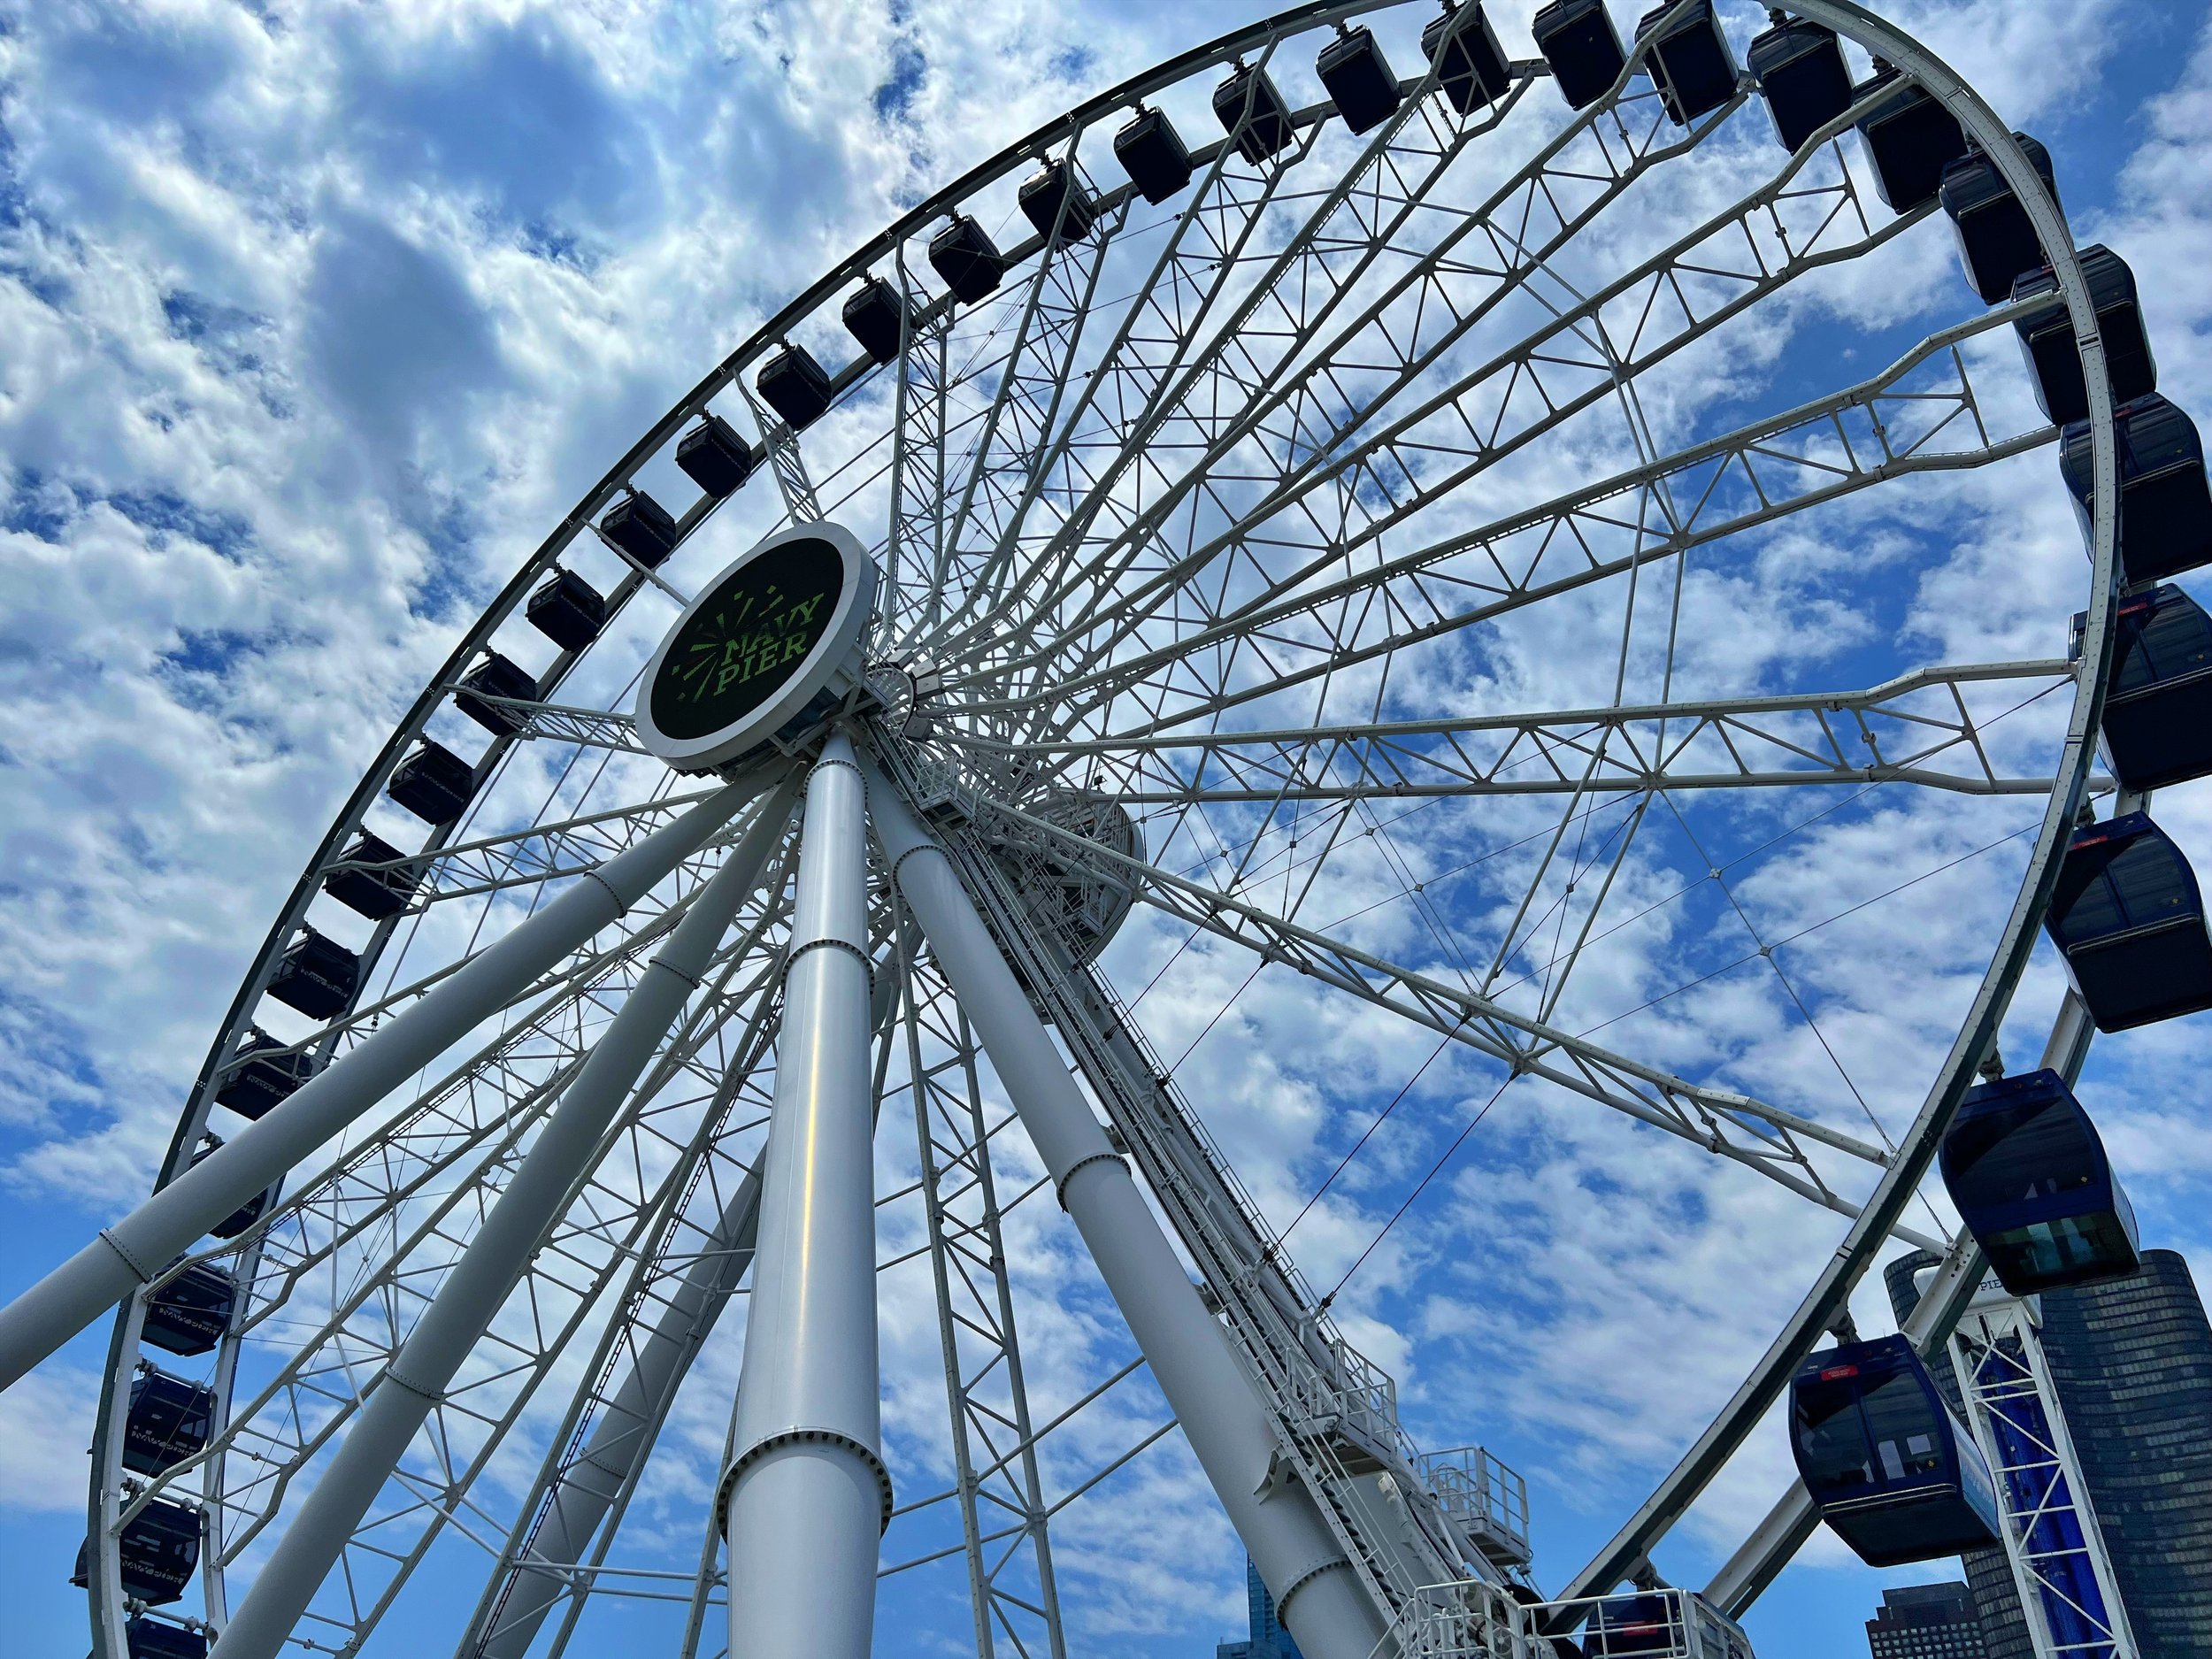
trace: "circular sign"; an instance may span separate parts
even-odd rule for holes
[[[818,523],[793,526],[765,539],[724,570],[689,606],[649,664],[634,715],[640,735],[649,750],[684,770],[707,770],[764,743],[827,693],[852,657],[872,611],[876,572],[856,538],[839,526]]]

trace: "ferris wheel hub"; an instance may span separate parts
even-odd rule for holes
[[[827,716],[863,683],[863,642],[873,619],[878,580],[875,565],[859,539],[840,525],[812,521],[792,525],[765,538],[720,572],[684,611],[648,664],[635,709],[636,730],[648,749],[681,772],[703,772],[739,761]]]

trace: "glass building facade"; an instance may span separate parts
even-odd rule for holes
[[[1953,1582],[1893,1588],[1885,1592],[1882,1608],[1865,1625],[1871,1659],[1985,1659],[1985,1648],[1973,1595],[1965,1582]]]
[[[1217,1644],[1215,1659],[1302,1659],[1299,1649],[1277,1617],[1276,1608],[1255,1565],[1248,1556],[1247,1568],[1248,1634],[1247,1640]]]
[[[2142,1659],[2197,1659],[2212,1652],[2212,1327],[2183,1256],[2173,1251],[2150,1250],[2138,1272],[2116,1282],[2047,1292],[2039,1296],[2042,1348]],[[1962,1558],[1989,1659],[2032,1659],[2032,1642],[2004,1552],[1988,1549]],[[1891,1263],[1885,1276],[1901,1324],[1918,1301],[1912,1274],[1935,1259],[1919,1253]],[[1949,1365],[1931,1367],[1955,1403],[1957,1385]]]

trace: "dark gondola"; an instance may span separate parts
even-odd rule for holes
[[[2021,274],[2046,267],[2046,254],[2020,200],[1990,157],[1978,149],[1945,167],[1939,188],[1941,207],[1953,222],[1955,240],[1969,281],[1985,303],[1994,304],[2008,298]],[[2046,146],[2024,133],[2012,134],[2055,204],[2057,195],[2052,162]]]
[[[898,290],[882,277],[872,275],[843,304],[841,316],[846,328],[870,359],[880,365],[893,362],[899,355],[914,325],[910,308],[905,305]]]
[[[2099,1030],[2108,1033],[2212,1008],[2212,939],[2208,939],[2201,898],[2194,873],[2177,847],[2146,814],[2136,812],[2076,831],[2063,862],[2045,924]]]
[[[179,1601],[198,1563],[201,1537],[201,1511],[179,1503],[155,1499],[123,1527],[119,1541],[121,1584],[126,1595],[155,1607]],[[88,1583],[88,1546],[81,1546],[71,1582],[81,1587]]]
[[[211,1263],[204,1262],[187,1270],[150,1296],[142,1332],[145,1342],[180,1356],[195,1356],[212,1350],[229,1325],[237,1298],[236,1283],[230,1274]]]
[[[211,1433],[214,1396],[211,1389],[148,1367],[134,1375],[127,1409],[122,1460],[127,1468],[143,1474],[158,1475],[204,1448]]]
[[[264,1189],[209,1229],[210,1235],[225,1240],[234,1240],[254,1225],[274,1202],[280,1189],[280,1182]],[[211,1155],[224,1144],[219,1138],[211,1136],[193,1156],[192,1164],[196,1165]]]
[[[403,911],[413,898],[421,877],[420,866],[399,863],[404,856],[398,849],[379,837],[365,831],[341,856],[340,865],[324,876],[323,887],[335,900],[372,920],[385,920]],[[348,867],[388,865],[385,868]]]
[[[2056,1071],[2044,1070],[1979,1086],[1969,1093],[1941,1145],[1940,1162],[1946,1188],[2007,1290],[2016,1295],[2127,1276],[2139,1265],[2135,1219],[2092,1121]]]
[[[1530,27],[1539,51],[1551,67],[1555,86],[1571,108],[1579,109],[1591,105],[1612,88],[1625,66],[1626,55],[1617,31],[1602,0],[1554,0],[1535,12]]]
[[[1937,199],[1945,167],[1968,153],[1964,128],[1946,107],[1916,82],[1906,81],[1897,68],[1877,58],[1875,74],[1855,91],[1854,103],[1894,88],[1856,123],[1882,200],[1900,215],[1912,211]]]
[[[1317,73],[1351,133],[1365,134],[1395,113],[1404,98],[1397,79],[1370,28],[1340,25],[1338,37],[1323,48],[1317,63]]]
[[[267,985],[268,995],[312,1019],[326,1020],[340,1015],[349,1005],[359,981],[361,969],[358,955],[308,926],[281,956]]]
[[[2212,488],[2208,486],[2202,441],[2193,420],[2165,397],[2154,394],[2122,404],[2114,414],[2121,494],[2116,540],[2123,581],[2131,587],[2155,581],[2212,563]],[[2061,441],[2061,473],[2075,500],[2077,518],[2086,539],[2093,526],[2093,441],[2086,420],[2068,426]]]
[[[257,1120],[302,1087],[314,1072],[312,1056],[296,1051],[256,1027],[250,1027],[246,1041],[234,1052],[231,1067],[216,1087],[215,1101],[250,1120]]]
[[[2119,603],[2101,726],[2105,749],[2116,779],[2129,790],[2146,792],[2212,774],[2212,618],[2178,587],[2162,584],[2124,598]],[[2077,631],[2085,626],[2086,612],[2075,618]]]
[[[392,800],[427,823],[439,826],[458,818],[466,809],[475,788],[474,771],[469,763],[442,745],[425,737],[418,749],[396,768],[387,792]]]
[[[2014,323],[2039,406],[2053,423],[2062,426],[2088,419],[2087,390],[2072,320],[2053,271],[2046,265],[2021,274],[2013,284],[2010,298],[2041,302]],[[2124,259],[2099,243],[2078,250],[2078,257],[2105,352],[2108,380],[2116,404],[2145,397],[2157,389],[2156,365],[2141,316],[2135,278]]]
[[[926,252],[929,262],[957,301],[975,304],[995,291],[1001,284],[1005,266],[1003,257],[974,218],[959,214],[932,237]]]
[[[525,729],[528,715],[510,704],[538,701],[539,687],[536,677],[500,652],[494,651],[462,678],[455,695],[456,707],[469,718],[495,735],[512,735]]]
[[[756,377],[756,387],[761,396],[794,432],[805,429],[828,411],[834,396],[829,374],[804,346],[787,344],[767,359]]]
[[[1132,119],[1117,131],[1113,142],[1114,152],[1137,191],[1154,205],[1163,204],[1188,186],[1194,169],[1187,149],[1164,111],[1140,106]]]
[[[1424,28],[1421,37],[1422,51],[1434,69],[1444,95],[1460,114],[1470,114],[1500,98],[1510,88],[1512,78],[1509,61],[1479,0],[1462,12],[1455,0],[1444,0],[1444,11]]]
[[[1048,160],[1018,188],[1018,206],[1040,236],[1060,242],[1079,241],[1088,235],[1097,220],[1097,205],[1064,161]]]
[[[1869,1565],[1888,1566],[1947,1556],[2001,1543],[1996,1489],[1985,1463],[1963,1425],[1951,1413],[1910,1343],[1901,1335],[1817,1351],[1801,1363],[1791,1389],[1792,1449],[1801,1475],[1824,1520]]]
[[[1747,53],[1747,64],[1766,103],[1780,143],[1793,153],[1816,131],[1847,111],[1854,100],[1853,87],[1836,34],[1825,26],[1805,19],[1786,19],[1755,37]]]
[[[205,1659],[211,1641],[207,1634],[142,1615],[129,1619],[125,1625],[128,1659]]]
[[[551,580],[533,593],[526,608],[527,621],[566,652],[580,651],[593,642],[605,624],[606,608],[604,597],[580,577],[564,569],[557,569]]]
[[[1675,0],[1669,0],[1642,16],[1636,33],[1639,42],[1660,30],[1644,61],[1669,116],[1675,124],[1685,127],[1727,104],[1735,95],[1739,69],[1709,0],[1698,0],[1670,25],[1661,26],[1676,8]]]
[[[609,541],[646,569],[657,568],[672,554],[680,537],[676,520],[657,500],[643,491],[634,490],[603,515],[597,526]]]
[[[1212,92],[1211,106],[1225,134],[1234,136],[1240,154],[1248,162],[1256,165],[1291,146],[1295,134],[1287,105],[1270,76],[1263,70],[1240,64]]]
[[[717,500],[726,498],[742,486],[756,466],[756,458],[747,442],[722,417],[710,412],[679,442],[675,456],[677,465],[705,495]],[[849,301],[847,307],[849,324],[851,307]]]

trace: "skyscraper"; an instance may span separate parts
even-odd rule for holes
[[[1276,1608],[1255,1565],[1248,1556],[1247,1567],[1248,1635],[1246,1640],[1221,1643],[1217,1646],[1216,1659],[1302,1659],[1299,1649],[1277,1617]]]
[[[1876,1618],[1865,1623],[1871,1659],[1983,1659],[1985,1652],[1973,1597],[1965,1583],[1952,1581],[1939,1584],[1899,1587],[1886,1591]]]
[[[2139,1271],[2121,1281],[2044,1293],[2039,1298],[2042,1349],[2141,1659],[2195,1659],[2212,1651],[2212,1330],[2184,1258],[2173,1251],[2149,1250]],[[2008,1563],[2001,1549],[1977,1552],[1963,1558],[1989,1659],[2032,1659],[2032,1645]],[[1916,1254],[1891,1263],[1885,1276],[1901,1324],[1918,1301],[1913,1274],[1934,1258]],[[1949,1364],[1931,1367],[1955,1404],[1957,1383]]]

